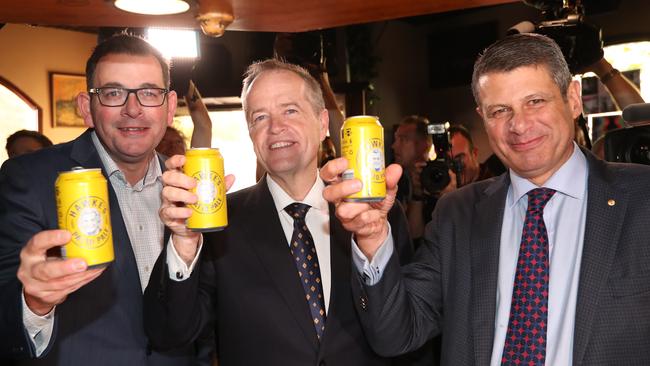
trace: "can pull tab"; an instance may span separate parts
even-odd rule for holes
[[[81,166],[77,166],[73,167],[69,170],[74,171],[84,170],[85,168]]]

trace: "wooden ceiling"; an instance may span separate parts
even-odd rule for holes
[[[232,9],[235,19],[227,30],[285,32],[298,32],[420,15],[438,13],[484,6],[516,2],[516,0],[189,0],[191,7],[189,11],[183,14],[164,16],[147,16],[128,13],[117,9],[111,0],[1,0],[0,4],[0,23],[23,23],[37,25],[85,27],[136,27],[159,26],[193,28],[199,28],[195,16],[207,10],[217,11]]]

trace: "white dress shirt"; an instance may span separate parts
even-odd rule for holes
[[[318,258],[324,295],[324,301],[326,313],[328,312],[331,289],[331,266],[330,243],[329,209],[327,201],[322,196],[324,184],[317,174],[315,182],[304,199],[300,202],[311,206],[305,218],[306,223],[313,237]],[[266,181],[279,217],[286,239],[288,253],[293,230],[293,218],[283,209],[288,205],[295,202],[268,174]],[[171,239],[168,243],[167,260],[170,279],[181,282],[189,277],[197,262],[199,250],[191,265],[187,266],[180,258],[174,248]]]

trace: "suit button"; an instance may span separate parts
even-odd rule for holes
[[[360,305],[362,309],[363,310],[367,310],[367,298],[364,296],[360,296],[359,301]]]

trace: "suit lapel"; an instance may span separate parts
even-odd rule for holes
[[[246,240],[257,255],[259,260],[283,298],[303,333],[314,349],[318,350],[319,344],[305,297],[304,291],[298,277],[297,272],[277,211],[264,177],[255,187],[245,203],[246,206],[251,206],[248,212],[255,212],[259,214],[250,219],[255,221],[245,226],[256,229],[249,231],[250,240]],[[263,224],[259,225],[259,218],[265,218]]]
[[[494,338],[494,325],[496,310],[496,299],[498,276],[498,269],[501,229],[503,220],[505,200],[509,185],[509,178],[505,173],[486,189],[483,195],[474,206],[473,221],[468,225],[472,228],[470,242],[471,266],[471,317],[472,333],[474,340],[475,356],[477,365],[489,365]]]
[[[575,319],[573,358],[575,365],[580,365],[584,356],[592,329],[592,325],[598,306],[598,300],[608,277],[619,240],[629,198],[623,188],[614,184],[614,178],[608,173],[604,162],[598,160],[589,153],[585,153],[589,166],[587,214],[585,228],[584,242],[580,272],[578,294]]]
[[[90,128],[84,132],[74,143],[71,153],[71,158],[85,168],[101,168],[102,173],[107,180],[108,185],[109,201],[115,258],[115,260],[111,265],[113,268],[114,273],[121,273],[128,270],[135,270],[135,274],[139,277],[134,255],[121,212],[115,191],[108,180],[108,175],[102,163],[98,153],[92,141]],[[113,275],[114,280],[118,281],[123,278],[127,278],[127,276],[117,275]],[[126,263],[131,263],[130,267]],[[138,289],[140,288],[138,283]]]

